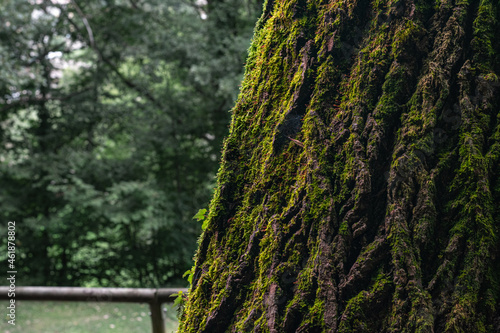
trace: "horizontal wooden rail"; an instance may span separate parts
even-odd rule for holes
[[[153,333],[164,333],[164,325],[163,316],[161,310],[161,304],[175,301],[175,296],[171,295],[180,292],[187,293],[187,288],[161,288],[157,289],[145,288],[92,288],[70,287],[15,287],[15,300],[48,301],[73,301],[96,302],[123,302],[148,303],[150,307],[153,329]],[[6,300],[10,299],[8,286],[0,286],[0,300]]]
[[[59,301],[84,301],[107,302],[134,302],[139,303],[143,302],[148,303],[155,300],[161,303],[173,302],[175,298],[171,295],[180,291],[187,293],[187,288],[162,288],[158,289],[142,288],[93,288],[71,287],[15,287],[15,300],[22,300]],[[9,299],[8,294],[9,286],[0,286],[0,299]]]

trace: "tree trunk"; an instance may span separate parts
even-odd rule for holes
[[[500,85],[497,75],[500,69],[499,1],[372,1],[268,0],[257,26],[239,99],[234,109],[230,133],[225,142],[218,186],[211,204],[208,225],[200,241],[190,295],[182,318],[181,332],[500,332],[500,204]]]

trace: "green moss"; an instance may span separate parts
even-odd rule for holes
[[[433,329],[443,331],[491,331],[491,314],[497,311],[500,277],[491,269],[498,240],[499,209],[493,204],[499,199],[500,123],[495,85],[498,80],[494,63],[498,4],[483,0],[474,14],[468,2],[441,1],[434,9],[430,1],[417,3],[415,8],[400,1],[373,1],[369,3],[336,0],[265,2],[265,13],[258,24],[248,58],[244,83],[235,108],[218,178],[218,186],[210,207],[210,214],[197,257],[198,282],[187,306],[181,331],[199,332],[207,320],[207,314],[221,314],[225,296],[234,298],[232,319],[223,318],[231,330],[263,332],[281,328],[289,311],[299,318],[286,323],[295,329],[327,330],[338,324],[338,332],[427,332]],[[458,124],[449,124],[449,109],[459,109]],[[291,114],[294,118],[292,135],[284,135]],[[280,301],[269,299],[271,287],[275,289]],[[247,267],[241,283],[232,280]],[[473,33],[472,47],[467,45],[467,31]],[[442,141],[435,131],[443,130],[448,138]],[[360,24],[369,18],[369,25]]]
[[[380,331],[383,324],[379,321],[383,318],[380,312],[378,317],[371,311],[370,307],[374,306],[377,301],[376,296],[383,292],[387,288],[391,286],[391,283],[384,274],[379,274],[370,287],[370,291],[362,291],[350,299],[343,313],[341,323],[338,330],[339,333],[346,332],[371,332]]]
[[[486,0],[482,0],[479,5],[477,15],[474,21],[473,29],[474,37],[471,43],[475,51],[474,59],[482,71],[489,72],[492,68],[495,56],[494,44],[495,29],[498,23],[494,13],[496,12],[492,1]],[[489,73],[491,74],[496,75],[493,73]]]

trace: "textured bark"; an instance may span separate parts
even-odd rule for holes
[[[211,205],[208,225],[200,241],[189,300],[182,318],[181,332],[500,332],[500,204],[500,85],[497,75],[500,69],[499,1],[372,1],[268,0],[257,26],[239,99],[234,109],[230,133],[225,142],[223,159],[218,178],[219,183]]]

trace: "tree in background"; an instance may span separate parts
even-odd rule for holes
[[[182,319],[180,332],[500,332],[500,177],[500,86],[498,77],[500,66],[499,2],[491,1],[340,1],[314,0],[268,1],[257,27],[246,67],[245,79],[235,108],[208,220],[200,243],[188,301]]]
[[[1,124],[0,181],[1,219],[17,221],[18,274],[23,284],[42,285],[155,286],[178,284],[182,275],[191,265],[200,226],[191,218],[196,211],[206,205],[212,192],[221,143],[229,122],[229,110],[236,96],[240,73],[253,27],[261,6],[255,1],[236,2],[232,0],[201,2],[186,0],[152,1],[25,1],[9,0],[2,3],[0,13],[0,56],[2,64],[0,75],[0,118]]]

